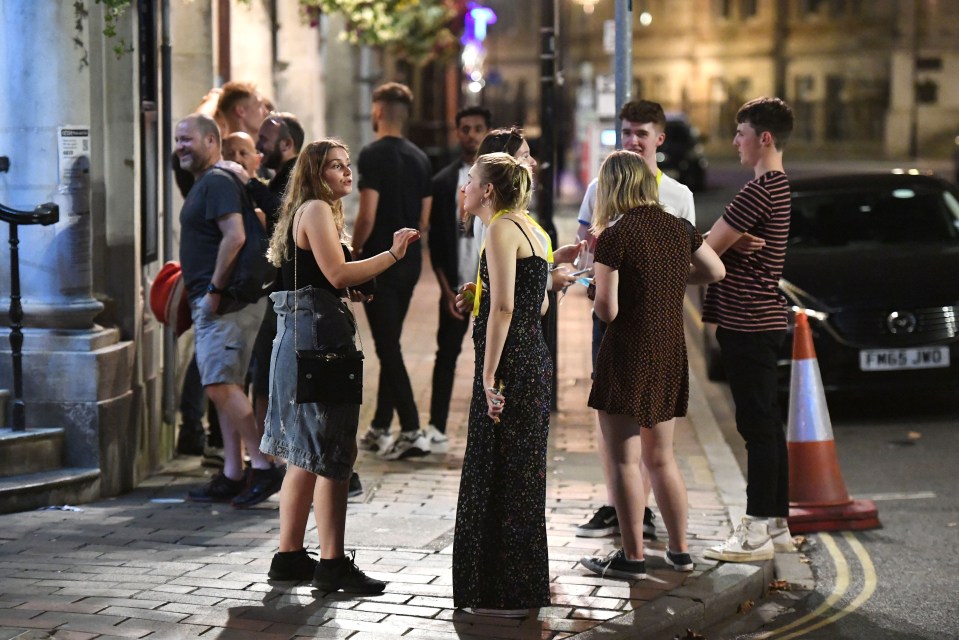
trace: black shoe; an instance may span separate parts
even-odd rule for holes
[[[577,526],[574,534],[579,537],[602,537],[616,534],[620,532],[618,518],[614,507],[606,505],[599,508],[587,523]]]
[[[350,593],[367,594],[378,594],[384,591],[386,583],[369,577],[358,568],[354,562],[355,551],[335,561],[332,567],[329,560],[317,563],[312,582],[314,588],[324,591],[342,591]]]
[[[288,581],[303,581],[312,579],[318,562],[304,548],[298,551],[286,552],[279,552],[274,555],[268,575],[271,580]]]
[[[654,522],[655,517],[652,511],[647,506],[644,511],[643,532],[643,538],[649,540],[656,540],[656,530]]]
[[[198,456],[203,455],[206,435],[201,424],[195,423],[183,423],[179,430],[176,447],[176,452],[181,455]]]
[[[677,571],[684,572],[689,572],[693,571],[695,566],[690,554],[685,552],[681,553],[674,553],[667,549],[665,556],[665,560],[667,564]]]
[[[231,503],[234,508],[247,508],[259,504],[280,490],[285,473],[285,467],[278,467],[272,465],[267,469],[250,469],[250,482],[248,488],[232,499]]]
[[[353,472],[349,481],[348,497],[356,497],[362,495],[364,492],[359,476],[357,472]]]
[[[606,558],[585,557],[580,560],[580,564],[602,577],[619,578],[629,580],[646,580],[645,560],[628,560],[621,548],[609,554]]]
[[[226,502],[231,500],[241,493],[246,486],[245,478],[240,480],[233,480],[227,477],[223,473],[219,473],[212,478],[208,483],[201,488],[189,492],[188,495],[191,500],[197,502]]]

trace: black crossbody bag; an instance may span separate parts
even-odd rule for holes
[[[299,307],[300,292],[297,282],[297,248],[295,243],[296,235],[295,230],[293,235],[294,269],[294,339],[297,368],[297,379],[295,399],[297,403],[362,404],[363,370],[364,355],[360,336],[360,349],[356,349],[353,338],[359,334],[351,301],[348,307],[341,298],[326,290],[310,286],[304,287],[311,304],[305,315],[301,315]],[[307,324],[308,345],[300,346],[299,333],[301,324]],[[350,301],[350,292],[347,288],[347,300]]]

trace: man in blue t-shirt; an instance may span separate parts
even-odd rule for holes
[[[371,120],[377,139],[362,149],[358,158],[360,201],[352,239],[355,254],[359,257],[389,250],[394,232],[405,227],[421,229],[426,225],[431,203],[431,165],[425,153],[405,138],[403,133],[411,111],[413,95],[409,88],[399,83],[387,83],[374,90]],[[378,276],[375,296],[365,307],[380,364],[379,382],[376,407],[370,428],[360,442],[360,448],[379,452],[382,457],[392,460],[426,455],[431,452],[429,441],[420,428],[419,417],[409,377],[403,360],[400,343],[402,328],[422,265],[422,248],[415,243],[409,246],[405,259]],[[394,410],[398,415],[402,431],[395,440],[389,436]]]
[[[280,490],[283,474],[259,448],[261,434],[257,430],[252,406],[243,388],[255,338],[266,302],[265,298],[227,315],[218,314],[221,295],[230,282],[230,277],[246,238],[241,187],[228,171],[215,166],[221,157],[219,128],[211,117],[195,113],[179,122],[175,131],[175,152],[182,168],[194,175],[195,181],[180,212],[181,237],[180,260],[195,330],[196,359],[205,392],[216,408],[223,436],[224,469],[202,488],[188,492],[191,499],[200,502],[229,502],[238,507],[252,506]],[[250,476],[244,469],[242,454],[244,445],[251,460]]]

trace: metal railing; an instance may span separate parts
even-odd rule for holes
[[[9,314],[11,326],[10,340],[13,369],[13,394],[12,427],[13,431],[25,431],[25,406],[23,398],[22,363],[22,351],[23,339],[22,326],[23,312],[21,302],[19,264],[19,244],[18,227],[28,225],[49,225],[59,222],[59,206],[54,203],[39,204],[33,211],[18,211],[0,203],[0,220],[9,224],[10,264],[11,285]],[[0,155],[0,172],[9,171],[9,159]]]

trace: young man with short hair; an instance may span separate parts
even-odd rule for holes
[[[357,162],[360,195],[353,235],[354,251],[357,257],[389,250],[395,230],[405,227],[419,229],[427,223],[432,198],[431,183],[432,167],[425,153],[404,137],[404,129],[411,115],[413,95],[408,86],[391,82],[377,87],[372,96],[371,124],[377,139],[361,150]],[[366,312],[380,365],[379,382],[374,414],[370,428],[360,441],[360,448],[378,451],[383,458],[392,460],[427,455],[431,452],[429,440],[420,428],[419,417],[409,376],[403,360],[400,341],[403,325],[422,266],[422,248],[418,242],[409,246],[405,259],[377,277],[376,295],[365,306]],[[395,440],[389,435],[394,412],[398,415],[402,431]]]
[[[744,104],[737,114],[737,130],[733,141],[743,165],[753,169],[754,177],[742,188],[712,227],[705,240],[725,262],[727,278],[708,287],[703,307],[703,321],[715,323],[724,368],[736,408],[737,429],[745,441],[747,452],[747,513],[728,540],[705,551],[704,557],[733,563],[772,559],[776,551],[795,551],[786,522],[788,514],[788,452],[778,399],[777,360],[787,325],[787,304],[778,287],[785,259],[790,217],[790,185],[783,167],[783,149],[793,128],[793,110],[778,97],[760,97]]]
[[[662,106],[658,103],[646,100],[639,100],[625,103],[619,113],[623,149],[637,153],[643,158],[646,165],[657,177],[660,200],[666,212],[695,224],[695,207],[692,193],[689,188],[662,172],[657,165],[657,150],[665,141],[666,116]],[[580,537],[601,537],[619,533],[619,521],[613,503],[612,495],[608,493],[607,504],[599,508],[588,522],[576,527],[576,535]],[[594,179],[588,186],[579,212],[577,240],[589,239],[591,248],[595,242],[589,232],[596,203],[596,194],[598,179]],[[594,364],[607,326],[593,312],[592,360]],[[654,515],[647,505],[644,514],[643,531],[646,538],[655,538]],[[646,497],[652,491],[648,473],[643,472]],[[597,422],[596,432],[599,452],[603,450],[601,430]],[[606,456],[600,456],[602,463],[606,462]],[[604,470],[604,476],[608,478],[609,474]]]

